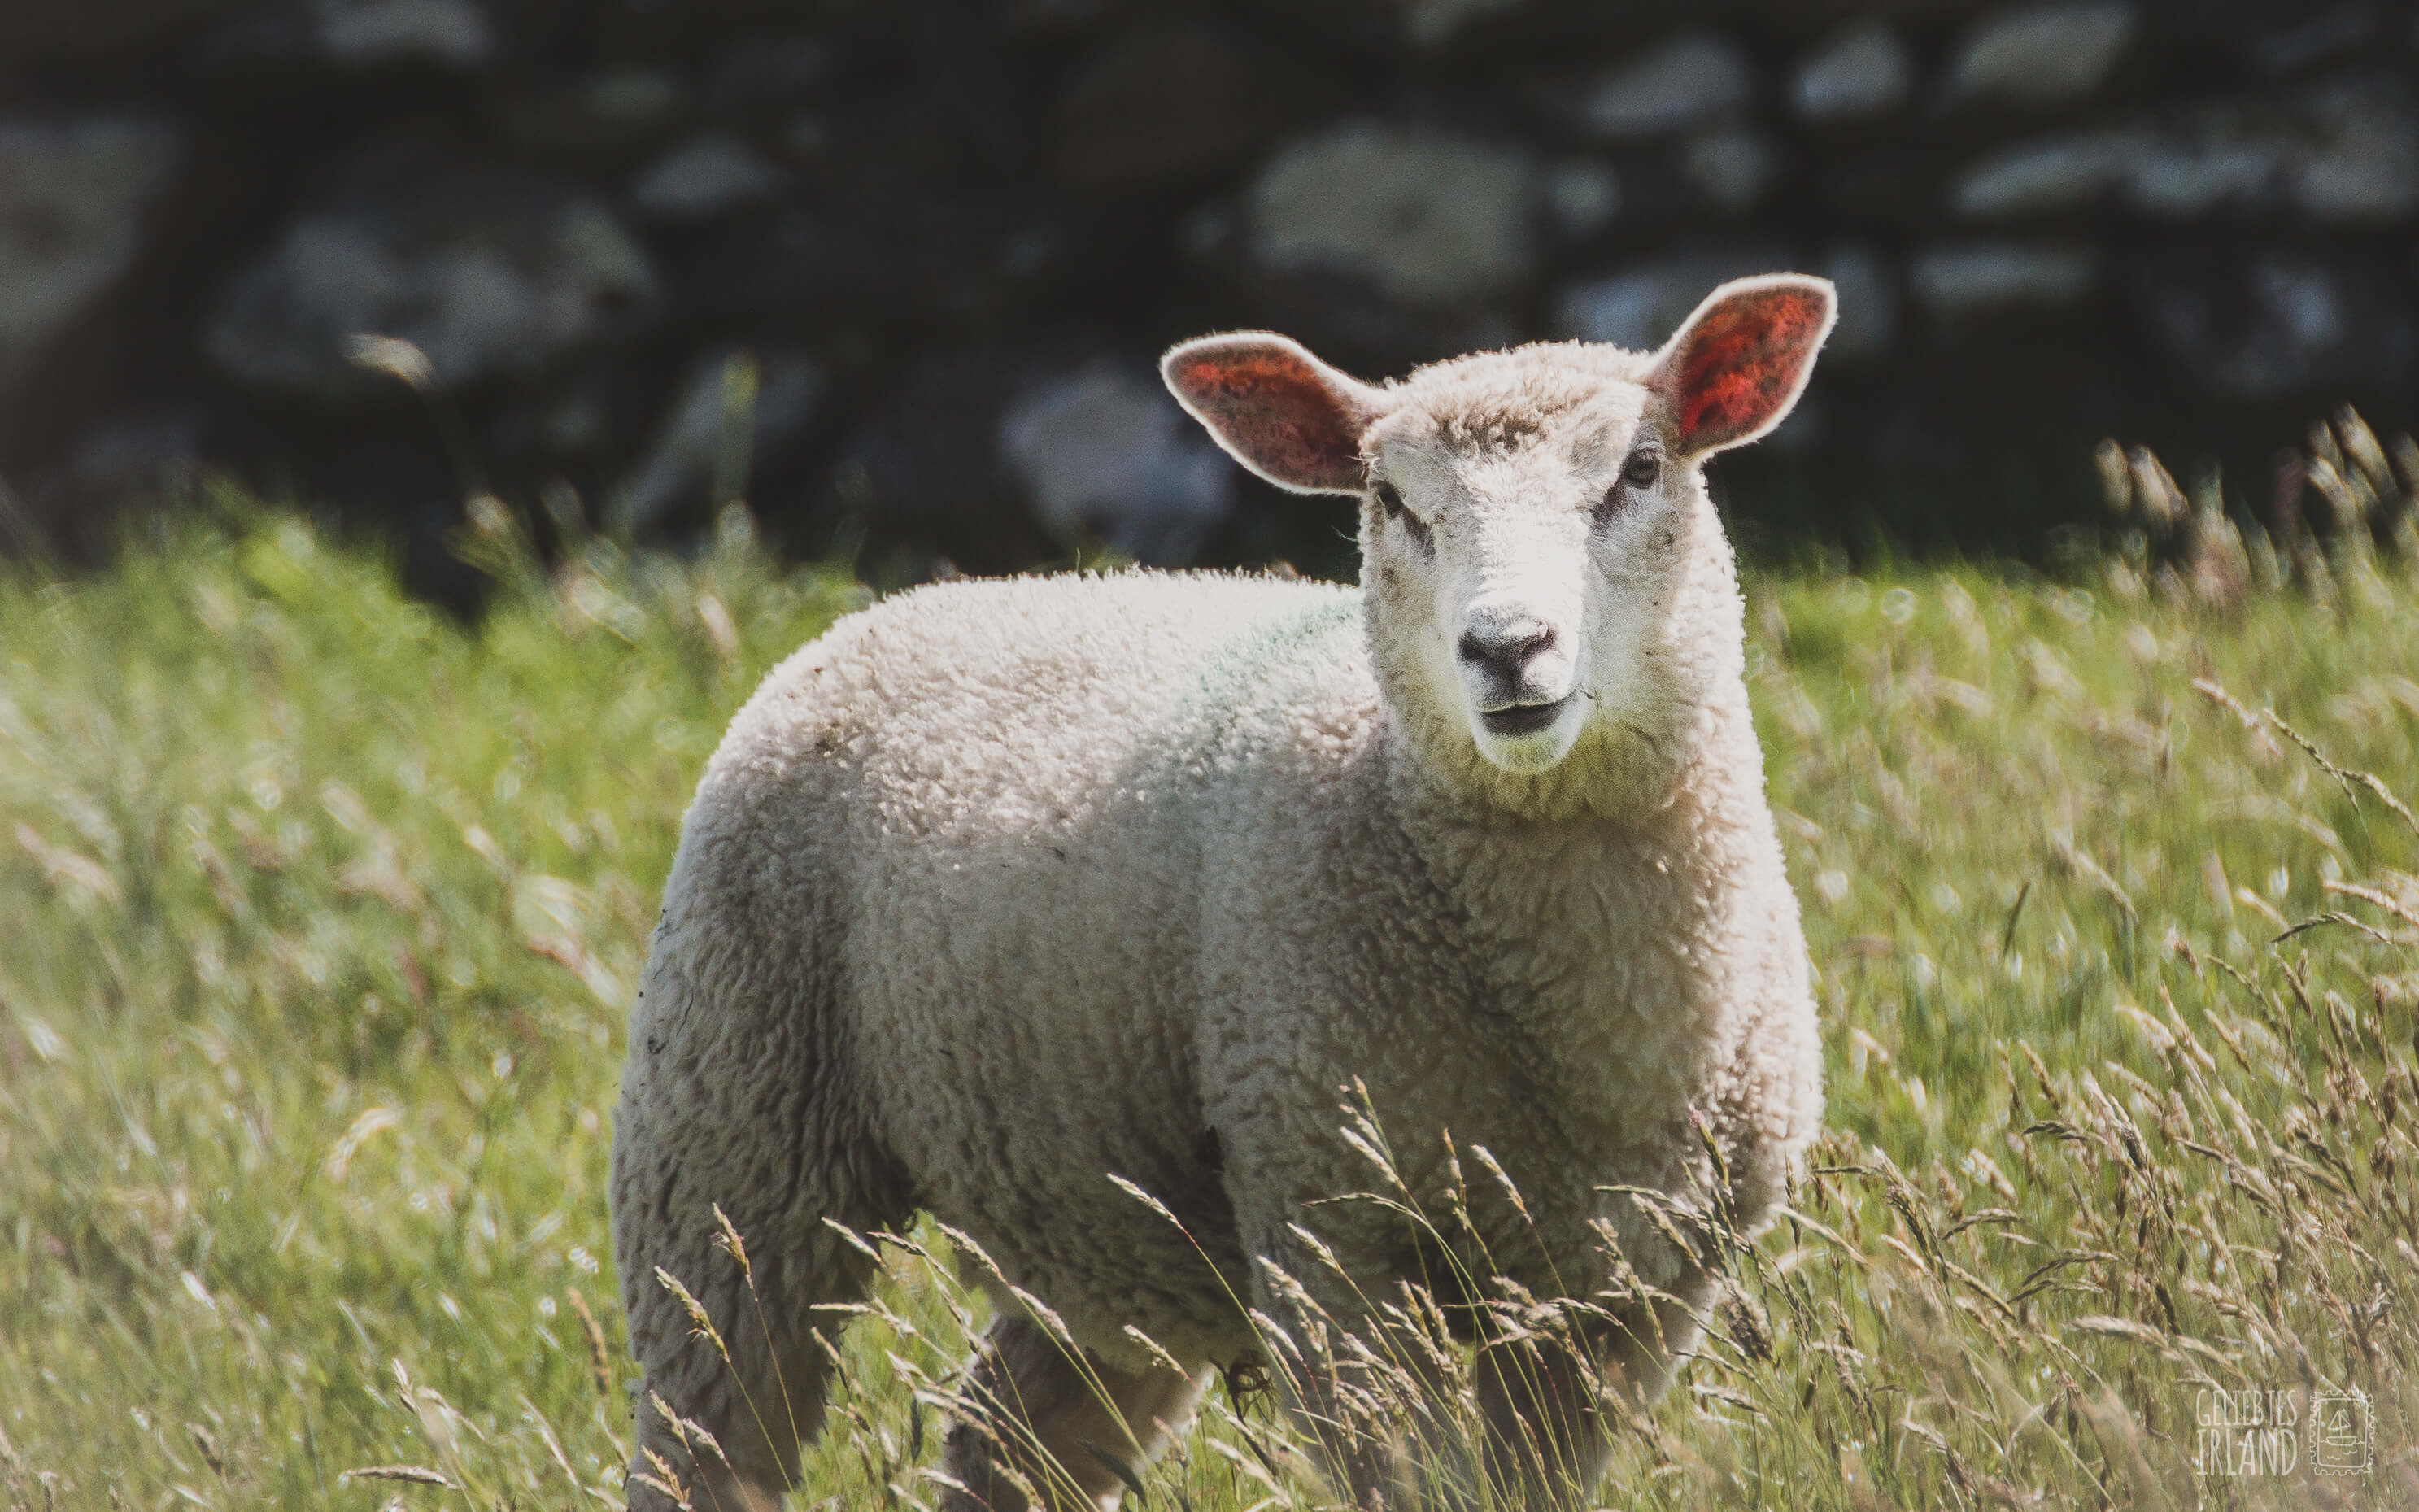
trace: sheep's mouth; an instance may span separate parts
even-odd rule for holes
[[[1488,733],[1501,737],[1518,737],[1534,734],[1546,730],[1556,722],[1568,702],[1567,697],[1551,702],[1510,705],[1496,709],[1480,711],[1481,721]]]

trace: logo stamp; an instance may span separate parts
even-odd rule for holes
[[[2308,1418],[2309,1463],[2312,1470],[2321,1476],[2366,1475],[2374,1469],[2374,1402],[2360,1387],[2322,1389],[2313,1392]]]

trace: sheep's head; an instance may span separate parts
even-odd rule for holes
[[[1836,313],[1832,286],[1815,278],[1769,274],[1717,288],[1657,353],[1582,344],[1542,344],[1440,363],[1383,387],[1349,378],[1284,336],[1249,332],[1197,338],[1167,352],[1162,370],[1177,398],[1248,469],[1288,490],[1356,494],[1364,500],[1361,539],[1375,651],[1389,700],[1460,732],[1495,770],[1532,775],[1553,769],[1591,736],[1650,729],[1644,713],[1680,694],[1695,652],[1671,634],[1691,568],[1719,538],[1700,470],[1705,456],[1765,434],[1794,407]],[[1728,654],[1737,655],[1736,609],[1732,608]],[[1717,552],[1722,583],[1730,583],[1727,548]]]

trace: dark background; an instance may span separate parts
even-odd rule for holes
[[[2180,472],[2222,464],[2233,504],[2257,517],[2273,450],[2345,399],[2389,433],[2410,424],[2419,244],[2419,15],[2411,5],[2341,4],[1441,0],[9,0],[0,26],[0,513],[17,547],[89,557],[123,504],[211,466],[393,537],[426,592],[468,592],[441,544],[470,489],[490,486],[547,530],[572,518],[680,541],[743,488],[769,533],[801,555],[847,554],[884,581],[1073,560],[1110,546],[1149,561],[1349,566],[1348,507],[1274,495],[1212,455],[1157,392],[1149,364],[1166,342],[1214,328],[1273,326],[1372,378],[1475,347],[1572,334],[1650,346],[1721,277],[1789,267],[1840,279],[1844,321],[1798,417],[1764,445],[1720,463],[1719,488],[1749,544],[2036,552],[2054,525],[2092,517],[2089,446],[2103,435],[2154,444]],[[418,398],[404,381],[347,355],[360,332],[406,338],[427,359]]]

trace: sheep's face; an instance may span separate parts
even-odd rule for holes
[[[1484,759],[1511,773],[1538,773],[1560,764],[1593,724],[1615,719],[1651,692],[1643,668],[1681,557],[1681,524],[1699,485],[1693,462],[1673,453],[1669,427],[1647,389],[1581,363],[1573,371],[1536,372],[1553,355],[1590,356],[1584,349],[1564,353],[1529,351],[1475,360],[1445,408],[1408,402],[1369,433],[1362,546],[1379,656],[1402,698],[1415,698],[1466,733]],[[1524,400],[1550,378],[1559,403],[1548,411]]]
[[[1162,364],[1171,390],[1231,453],[1258,474],[1295,490],[1354,493],[1363,499],[1364,575],[1379,671],[1390,698],[1427,715],[1429,725],[1461,731],[1485,762],[1508,774],[1539,774],[1559,765],[1591,733],[1651,729],[1640,714],[1669,695],[1688,652],[1672,647],[1669,624],[1692,548],[1717,527],[1703,494],[1702,459],[1767,432],[1793,406],[1834,315],[1831,286],[1818,280],[1779,274],[1718,288],[1661,350],[1650,356],[1585,344],[1546,344],[1441,363],[1382,388],[1349,379],[1282,336],[1249,334],[1204,338],[1173,348]]]

